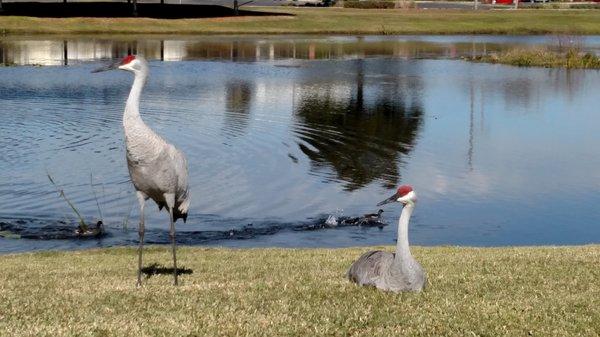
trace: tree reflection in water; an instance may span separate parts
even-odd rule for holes
[[[223,132],[232,137],[236,137],[244,133],[249,123],[250,115],[253,86],[251,82],[242,80],[229,80],[225,86],[225,113],[223,127]]]
[[[316,173],[331,172],[329,179],[344,181],[344,188],[350,192],[378,180],[387,188],[396,187],[401,177],[399,165],[403,155],[407,155],[415,143],[423,118],[423,109],[420,101],[421,81],[418,77],[401,76],[403,65],[398,65],[389,69],[370,69],[386,76],[365,77],[365,60],[357,60],[352,63],[355,71],[355,87],[346,90],[337,88],[335,83],[331,82],[302,86],[296,89],[298,101],[295,111],[298,121],[295,131],[299,139],[298,144],[301,151],[311,160],[311,172]]]

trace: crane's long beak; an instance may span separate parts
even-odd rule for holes
[[[382,206],[382,205],[394,202],[396,202],[398,198],[397,194],[395,194],[390,197],[378,203],[377,206]]]
[[[113,62],[113,63],[103,66],[92,71],[92,73],[104,72],[105,71],[117,69],[120,64],[120,62]]]

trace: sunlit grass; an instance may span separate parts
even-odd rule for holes
[[[140,18],[60,18],[0,17],[0,33],[9,34],[161,34],[259,34],[324,33],[347,34],[542,34],[557,33],[580,34],[600,34],[600,11],[570,10],[523,10],[519,11],[503,10],[492,11],[428,10],[372,9],[264,7],[255,7],[251,9],[272,12],[293,14],[296,16],[244,17],[169,20]]]
[[[135,289],[136,254],[133,248],[108,249],[72,252],[51,252],[0,256],[0,336],[215,336],[219,335],[280,336],[348,335],[357,336],[594,336],[600,329],[600,246],[577,247],[485,248],[459,248],[453,247],[415,248],[413,252],[428,272],[430,283],[424,293],[392,294],[355,286],[344,278],[345,269],[367,248],[339,249],[224,249],[180,248],[178,264],[193,270],[193,274],[180,276],[181,286],[171,287],[171,275],[155,275],[146,280],[143,288]],[[165,247],[149,247],[145,255],[146,266],[155,263],[170,266],[169,248]]]

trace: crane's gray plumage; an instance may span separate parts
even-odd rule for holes
[[[174,222],[180,218],[186,221],[190,202],[188,188],[188,179],[187,162],[183,153],[167,142],[146,125],[141,118],[139,111],[140,96],[148,75],[148,65],[143,57],[129,55],[119,64],[101,70],[118,68],[134,73],[135,77],[126,105],[123,117],[123,123],[125,138],[127,164],[132,182],[137,192],[138,200],[140,204],[140,216],[139,235],[140,239],[138,265],[138,286],[141,285],[142,252],[145,228],[144,217],[145,201],[149,198],[155,201],[160,209],[165,208],[169,212],[170,224],[170,236],[172,244],[174,285],[177,285],[177,270]]]
[[[139,118],[125,118],[123,123],[125,132],[126,153],[127,163],[131,179],[135,188],[156,202],[159,208],[168,207],[164,194],[174,194],[175,198],[173,213],[174,221],[181,218],[186,222],[189,203],[187,162],[183,153],[156,134]]]
[[[404,291],[421,291],[426,285],[426,275],[424,270],[421,266],[412,256],[410,252],[408,240],[408,223],[416,202],[416,195],[410,186],[401,186],[395,195],[380,203],[379,205],[394,201],[398,201],[405,204],[399,221],[397,247],[395,253],[380,251],[370,251],[365,253],[356,260],[352,265],[346,274],[349,280],[363,286],[372,286],[382,290],[395,292]]]

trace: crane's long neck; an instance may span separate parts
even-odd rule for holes
[[[156,158],[163,147],[164,141],[149,127],[144,123],[140,115],[139,107],[140,103],[140,97],[147,78],[147,69],[143,69],[135,73],[135,78],[129,96],[127,100],[123,117],[123,123],[127,158],[142,163],[150,159]]]
[[[125,125],[130,124],[144,123],[141,119],[139,111],[140,99],[141,93],[145,84],[148,75],[144,72],[136,72],[135,77],[129,96],[127,100],[125,109],[123,117],[123,122]]]
[[[414,203],[407,203],[403,208],[401,215],[399,219],[398,230],[397,244],[396,249],[395,262],[405,263],[412,261],[412,256],[410,252],[408,236],[408,227],[411,216],[415,206]]]

